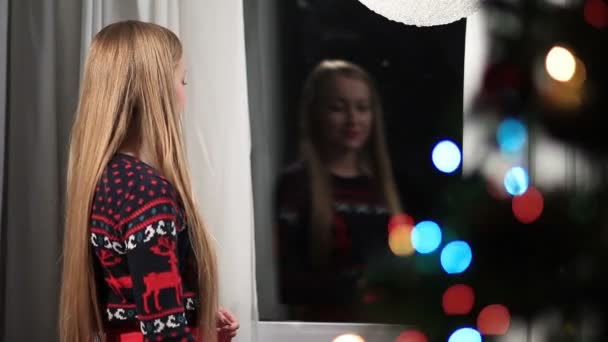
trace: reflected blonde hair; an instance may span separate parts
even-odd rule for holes
[[[181,115],[177,111],[177,101],[175,91],[175,70],[182,57],[182,45],[176,35],[168,29],[154,24],[135,21],[126,21],[109,25],[100,31],[93,40],[85,67],[78,107],[71,134],[67,175],[67,196],[63,250],[63,264],[59,319],[60,342],[92,341],[95,337],[104,338],[104,334],[93,266],[94,261],[89,240],[89,219],[96,183],[112,157],[128,139],[134,139],[149,161],[174,186],[184,205],[189,228],[188,232],[197,263],[199,296],[197,325],[204,341],[216,341],[216,317],[218,297],[216,255],[212,236],[206,228],[196,204],[186,160],[182,129]]]
[[[386,145],[381,101],[376,87],[370,75],[362,68],[352,63],[342,60],[324,60],[319,63],[309,75],[304,84],[300,107],[300,148],[301,156],[307,167],[311,184],[311,237],[313,242],[310,250],[313,263],[318,266],[322,265],[328,254],[331,235],[331,229],[333,217],[333,204],[332,183],[330,173],[324,161],[326,151],[319,123],[319,118],[327,93],[337,75],[362,81],[367,85],[371,98],[371,108],[373,115],[373,125],[371,133],[360,155],[360,168],[374,180],[391,214],[398,214],[402,211],[399,197],[397,193],[391,164]]]

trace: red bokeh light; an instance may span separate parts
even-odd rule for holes
[[[445,291],[442,300],[442,305],[444,312],[448,315],[465,315],[471,312],[473,307],[475,298],[473,289],[470,286],[462,284],[458,284],[452,286]]]
[[[417,330],[407,330],[409,331],[405,331],[399,335],[395,341],[396,342],[425,342],[429,341],[425,334]]]
[[[481,334],[488,335],[504,335],[509,329],[511,317],[508,309],[503,305],[493,304],[487,306],[479,313],[477,321],[477,327]]]
[[[587,0],[584,7],[584,12],[585,20],[591,25],[596,28],[601,29],[608,27],[608,4],[602,0]]]
[[[409,215],[404,213],[401,214],[393,215],[390,219],[388,227],[388,231],[390,235],[393,229],[399,226],[404,226],[412,229],[415,224],[415,222],[413,218]]]
[[[513,197],[512,202],[512,209],[515,216],[519,221],[525,224],[532,223],[540,217],[544,208],[544,200],[542,195],[539,190],[531,186],[523,195]]]

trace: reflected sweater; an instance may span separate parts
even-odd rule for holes
[[[331,230],[330,255],[322,272],[315,270],[310,261],[310,248],[315,244],[311,228],[311,192],[308,171],[304,163],[300,162],[289,167],[281,174],[275,193],[275,206],[279,263],[280,295],[282,303],[293,305],[350,306],[361,301],[364,295],[359,285],[371,263],[379,262],[391,254],[388,245],[388,231],[389,211],[376,183],[368,175],[348,178],[331,175],[333,215]]]
[[[183,211],[179,197],[170,183],[153,168],[136,158],[123,154],[117,154],[110,160],[96,186],[89,224],[90,242],[94,257],[100,307],[103,311],[106,331],[114,333],[141,330],[147,341],[195,341],[189,324],[195,322],[196,294],[196,269]]]

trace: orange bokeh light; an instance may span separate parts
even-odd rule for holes
[[[514,196],[512,200],[512,209],[515,216],[521,223],[528,224],[534,222],[541,216],[544,208],[544,200],[542,195],[539,190],[533,187],[529,187],[525,193],[519,196]]]
[[[415,251],[411,241],[411,233],[414,227],[405,225],[398,225],[391,230],[389,234],[389,245],[390,249],[395,255],[400,256],[407,256],[412,255]]]
[[[464,284],[456,284],[447,289],[444,293],[442,300],[442,305],[444,312],[448,315],[465,315],[470,313],[473,307],[475,298],[473,289],[469,286]]]
[[[409,330],[402,332],[397,338],[394,342],[426,342],[429,340],[428,339],[425,334],[417,330]]]
[[[504,335],[509,329],[511,318],[508,308],[503,305],[493,304],[485,307],[479,314],[477,320],[477,326],[481,334],[488,335]]]

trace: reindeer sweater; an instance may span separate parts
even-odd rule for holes
[[[193,254],[188,236],[181,202],[174,188],[152,167],[133,157],[123,154],[117,154],[110,161],[97,184],[90,217],[90,241],[94,254],[99,303],[105,317],[104,323],[107,332],[117,333],[141,330],[145,337],[145,341],[194,341],[189,323],[195,323],[196,292],[196,272]]]

